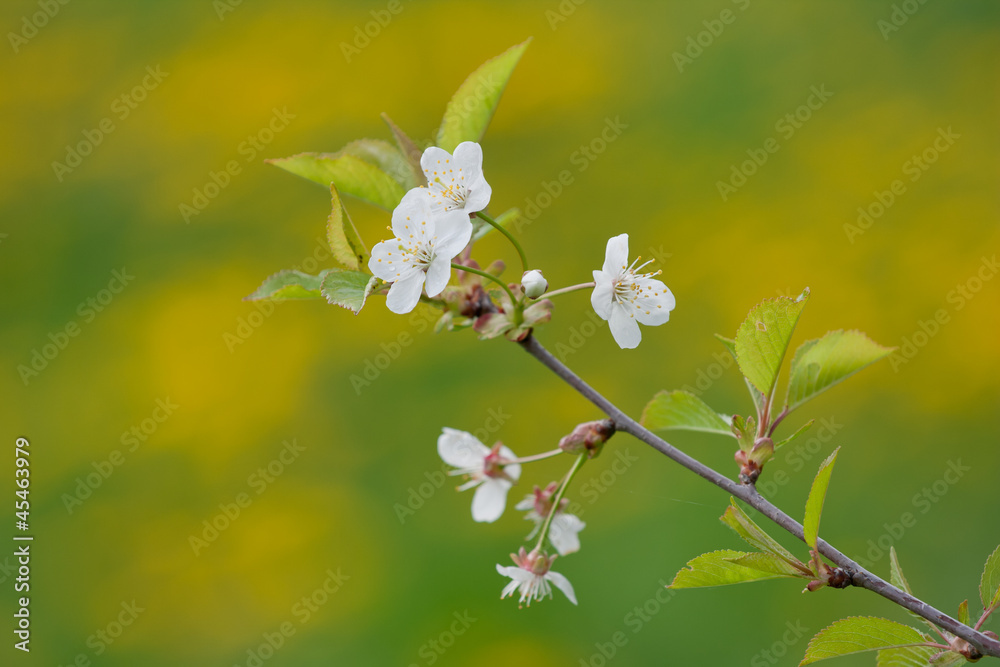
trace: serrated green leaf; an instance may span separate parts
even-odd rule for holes
[[[894,586],[912,595],[913,592],[901,568],[894,546],[890,546],[890,583]],[[929,627],[934,632],[937,627],[922,617],[910,611],[907,612],[912,616]]]
[[[809,547],[815,550],[818,537],[819,526],[826,494],[839,449],[838,446],[821,465],[812,485],[807,501],[805,511],[805,517],[803,522],[804,532],[804,538]]]
[[[758,415],[761,413],[765,402],[765,398],[744,375],[743,379],[747,387],[752,399]],[[713,335],[727,348],[734,361],[738,361],[737,357],[735,340],[727,338],[718,334]]]
[[[807,288],[798,298],[779,297],[775,299],[766,300],[752,309],[738,330],[735,340],[735,347],[739,366],[743,374],[765,397],[770,396],[773,389],[792,334],[809,295]]]
[[[511,226],[516,225],[522,216],[520,209],[515,207],[506,211],[493,219],[503,228],[509,231]],[[474,243],[497,229],[477,216],[472,220],[473,226],[473,231],[471,239]]]
[[[884,347],[874,342],[862,332],[837,330],[829,332],[821,338],[804,342],[797,350],[792,360],[786,402],[790,409],[794,409],[815,396],[891,353],[895,348]]]
[[[958,621],[966,625],[970,625],[970,618],[968,600],[964,600],[959,606],[958,615]]]
[[[358,233],[349,215],[343,206],[335,185],[331,185],[331,212],[327,222],[327,238],[335,259],[348,269],[356,270],[365,264],[367,257],[367,250]]]
[[[321,285],[327,271],[323,271],[317,276],[310,275],[296,270],[282,270],[268,277],[255,292],[245,298],[246,301],[270,300],[274,301],[297,300],[321,298]]]
[[[395,124],[387,114],[382,113],[381,117],[392,133],[400,152],[406,161],[412,174],[417,186],[426,185],[427,181],[420,165],[420,160],[423,151],[406,133]]]
[[[337,269],[331,269],[326,274],[321,287],[322,294],[329,303],[343,307],[357,314],[364,305],[367,298],[374,290],[379,281],[375,277],[363,272]]]
[[[947,651],[935,659],[930,661],[930,665],[934,667],[956,667],[959,665],[969,664],[961,654],[953,651]]]
[[[731,528],[743,539],[752,546],[777,556],[792,564],[800,562],[793,555],[772,538],[747,516],[739,506],[735,503],[735,499],[731,497],[731,504],[726,510],[720,520]]]
[[[981,602],[982,600],[984,610],[996,607],[1000,602],[1000,546],[987,559],[981,579],[980,588]]]
[[[878,652],[877,661],[877,667],[927,667],[932,656],[940,650],[932,647],[907,647],[903,648],[884,649]]]
[[[730,560],[736,564],[753,569],[774,574],[785,577],[796,577],[809,579],[813,578],[805,564],[800,563],[800,568],[784,559],[769,553],[751,553]]]
[[[531,40],[530,38],[524,42],[487,61],[471,74],[462,84],[449,102],[437,138],[437,145],[450,153],[463,141],[478,142],[484,134],[494,114],[502,94],[518,62]]]
[[[811,427],[815,420],[810,420],[789,436],[786,438],[774,444],[775,450],[791,442]]]
[[[736,564],[731,560],[750,554],[731,550],[721,550],[704,554],[688,562],[686,568],[679,571],[668,588],[675,589],[709,587],[720,586],[778,578],[782,575],[756,570]]]
[[[350,195],[389,211],[396,207],[406,191],[394,178],[377,166],[356,155],[345,153],[324,154],[318,153],[303,153],[285,158],[266,160],[271,164],[329,188],[331,184],[335,185],[340,193]]]
[[[876,617],[850,617],[836,622],[821,631],[811,639],[804,658],[800,663],[800,666],[835,657],[862,652],[919,645],[928,641],[923,635],[915,629],[893,621]]]
[[[894,546],[890,546],[890,583],[894,586],[912,595],[912,590],[901,569]]]
[[[657,393],[644,409],[640,421],[648,429],[653,431],[684,430],[710,432],[735,437],[728,423],[698,397],[688,392],[677,390],[672,392],[662,391]]]

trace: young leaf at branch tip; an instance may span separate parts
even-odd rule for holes
[[[855,330],[839,330],[829,332],[819,339],[804,342],[795,352],[791,363],[786,403],[790,409],[794,409],[831,387],[873,363],[889,355],[895,348],[884,347],[874,342],[863,333]]]
[[[321,286],[327,271],[323,271],[317,277],[297,270],[282,270],[268,277],[255,292],[244,298],[244,301],[256,301],[265,300],[278,301],[322,298]]]
[[[875,617],[851,617],[835,622],[820,632],[811,639],[800,666],[830,658],[862,652],[919,645],[927,642],[928,638],[914,628],[886,619]]]
[[[970,621],[970,617],[968,601],[966,598],[959,606],[958,613],[958,621],[966,625],[971,625]]]
[[[776,382],[781,365],[799,317],[810,295],[807,287],[797,299],[786,297],[766,300],[752,308],[737,332],[735,343],[738,364],[743,374],[765,397],[770,396]]]
[[[825,497],[834,465],[839,451],[839,446],[821,465],[812,485],[807,501],[805,511],[805,517],[803,523],[805,541],[811,549],[816,549],[820,520],[823,508]]]
[[[729,424],[698,397],[688,392],[677,390],[671,392],[665,391],[658,392],[645,407],[639,422],[648,429],[654,431],[680,430],[699,431],[734,436]]]
[[[340,193],[350,195],[389,211],[396,208],[406,191],[395,179],[379,167],[354,154],[339,152],[333,154],[311,153],[303,153],[284,158],[266,160],[266,162],[329,188],[331,184],[336,185]]]
[[[484,134],[494,114],[503,92],[514,70],[531,39],[525,41],[512,47],[503,53],[487,61],[473,72],[461,85],[448,103],[442,123],[437,135],[437,146],[450,153],[463,141],[479,142]]]
[[[765,580],[784,577],[784,575],[752,569],[738,564],[732,561],[751,554],[730,550],[721,550],[704,554],[688,562],[686,568],[679,571],[668,588],[674,589],[711,587]]]
[[[327,222],[327,239],[335,259],[348,269],[357,270],[366,264],[368,252],[340,198],[335,185],[331,184],[331,212]]]
[[[320,290],[329,303],[351,310],[354,314],[358,314],[369,296],[380,282],[377,278],[369,274],[357,271],[335,269],[327,270]]]
[[[798,437],[812,426],[815,420],[810,420],[789,436],[779,442],[775,442],[774,446],[775,450],[789,443]]]
[[[1000,604],[1000,546],[987,559],[981,579],[980,588],[981,599],[984,610],[995,608]]]
[[[813,575],[807,565],[798,561],[797,565],[790,563],[785,559],[769,553],[752,553],[729,560],[739,565],[753,569],[788,577],[795,577],[809,580],[813,579]]]
[[[381,117],[392,133],[400,152],[406,161],[416,185],[417,186],[426,185],[427,181],[420,164],[420,160],[423,152],[421,148],[401,129],[396,125],[386,113],[382,113]]]
[[[791,564],[801,563],[798,559],[772,538],[755,523],[743,511],[736,503],[735,499],[731,497],[731,504],[719,519],[731,528],[747,543],[765,552],[775,555]]]
[[[743,380],[747,387],[753,401],[757,414],[761,415],[765,402],[765,398],[744,375]],[[735,340],[727,338],[719,334],[713,334],[724,345],[734,361],[738,361],[737,357]]]

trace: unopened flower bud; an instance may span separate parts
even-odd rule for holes
[[[548,287],[548,285],[541,271],[537,270],[529,270],[523,274],[521,282],[526,296],[530,298],[537,298],[544,294]]]
[[[609,419],[587,422],[579,425],[569,434],[563,437],[559,443],[559,448],[568,453],[576,453],[587,452],[589,458],[594,458],[599,455],[604,443],[614,434],[616,429],[614,423]]]

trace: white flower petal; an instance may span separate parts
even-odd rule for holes
[[[637,281],[643,293],[648,295],[636,301],[636,307],[635,316],[641,324],[651,326],[659,326],[669,321],[670,312],[675,306],[674,296],[664,283],[658,280],[650,279],[644,279]]]
[[[497,572],[503,576],[511,578],[514,581],[519,583],[525,581],[530,580],[534,575],[526,570],[516,566],[504,566],[497,564],[496,566]]]
[[[634,317],[628,313],[626,309],[620,305],[616,305],[612,310],[611,316],[609,320],[609,326],[615,342],[623,349],[633,349],[637,347],[641,340],[641,334],[638,323]]]
[[[411,312],[419,301],[425,278],[425,273],[417,269],[410,269],[408,273],[405,273],[394,282],[388,291],[386,303],[390,311],[399,314],[403,314]]]
[[[576,516],[571,514],[558,513],[553,519],[550,529],[549,539],[560,555],[564,556],[579,551],[581,545],[578,534],[587,525]]]
[[[449,262],[461,252],[469,242],[473,227],[467,213],[460,210],[443,213],[438,213],[436,217],[436,238],[434,242],[435,256],[439,258],[446,258]]]
[[[605,320],[610,319],[612,307],[614,304],[613,285],[612,280],[607,274],[602,271],[594,271],[593,276],[596,284],[591,296],[591,300],[592,306],[599,317]]]
[[[460,469],[483,468],[485,457],[489,454],[490,450],[470,433],[445,427],[438,439],[437,445],[439,455],[447,464]]]
[[[481,145],[475,142],[466,141],[460,143],[455,149],[453,155],[457,166],[467,173],[465,178],[474,177],[482,173],[483,155]]]
[[[440,294],[448,284],[451,276],[451,261],[443,258],[436,258],[428,267],[426,273],[426,291],[429,297],[434,297]]]
[[[446,151],[436,146],[431,146],[424,150],[421,156],[420,164],[422,169],[427,177],[427,181],[431,181],[430,175],[437,170],[438,160],[442,164],[447,160],[451,159],[452,155]]]
[[[504,472],[515,482],[520,478],[521,470],[521,465],[516,463],[503,466]],[[511,449],[504,445],[501,445],[500,450],[500,454],[503,459],[512,460],[517,458],[516,454]]]
[[[607,244],[605,261],[603,267],[603,271],[614,276],[623,272],[627,269],[628,263],[628,234],[622,234],[610,239]]]
[[[480,178],[469,187],[464,208],[464,213],[473,213],[484,210],[488,205],[491,198],[492,192],[491,186],[486,182],[485,178]]]
[[[533,509],[535,500],[534,495],[529,495],[515,505],[515,509],[520,511]]]
[[[373,247],[368,266],[374,275],[387,282],[393,282],[399,278],[399,274],[408,271],[412,268],[409,263],[402,261],[403,254],[399,248],[399,243],[397,239],[379,242]]]
[[[578,604],[573,587],[567,578],[563,575],[554,571],[550,571],[543,576],[564,593],[569,600],[575,605]]]
[[[511,483],[503,479],[485,478],[482,485],[477,488],[472,501],[472,514],[474,521],[491,523],[499,519],[505,509],[507,493],[511,487]]]
[[[426,188],[414,188],[407,192],[392,213],[392,231],[397,238],[407,240],[412,233],[415,238],[433,236],[435,232],[430,197]]]

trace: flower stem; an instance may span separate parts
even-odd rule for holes
[[[480,210],[475,215],[492,226],[504,235],[512,243],[519,255],[522,264],[523,272],[528,272],[528,263],[522,247],[512,234],[492,218]]]
[[[567,488],[587,457],[587,453],[585,452],[579,455],[568,472],[558,490],[552,500],[552,508],[549,512],[541,529],[538,541],[534,550],[539,550],[542,546],[548,534],[553,519],[555,515],[559,510],[560,503]]]
[[[557,449],[542,453],[525,457],[516,458],[511,460],[505,460],[505,464],[510,463],[528,463],[553,457],[563,453],[563,450],[557,448]]]
[[[507,293],[515,307],[517,310],[518,302],[515,296],[506,283],[491,274],[481,270],[472,268],[467,266],[455,263],[451,263],[452,268],[457,270],[475,274],[485,278],[501,286]]]
[[[562,288],[543,294],[540,298],[550,298],[557,295],[594,287],[596,282],[589,282]]]

